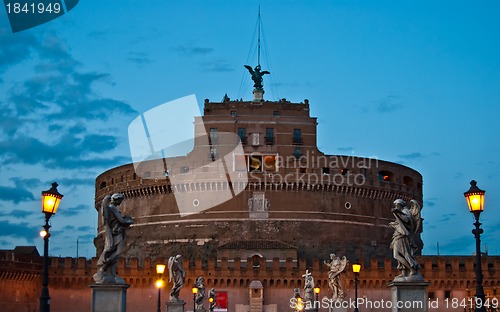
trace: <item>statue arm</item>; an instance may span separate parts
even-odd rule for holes
[[[113,213],[116,218],[121,224],[128,225],[133,223],[131,219],[129,218],[124,218],[119,211],[116,206],[109,206],[108,208],[110,213]]]

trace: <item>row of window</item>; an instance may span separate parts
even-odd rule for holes
[[[275,144],[274,137],[274,128],[266,128],[265,133],[265,141],[264,139],[266,145],[271,145]],[[302,145],[303,143],[301,131],[302,130],[297,128],[293,130],[293,138],[292,145]],[[218,128],[210,128],[210,144],[218,144],[219,137],[218,136]],[[244,145],[248,144],[248,141],[246,128],[240,127],[237,132],[238,135]],[[251,145],[260,145],[259,143],[260,133],[253,133]]]
[[[237,111],[231,111],[230,114],[233,118],[234,117],[238,116],[238,115]],[[280,112],[278,111],[273,111],[273,116],[280,116]]]

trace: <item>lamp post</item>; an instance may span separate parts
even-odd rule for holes
[[[474,214],[475,220],[474,225],[475,229],[471,230],[475,237],[476,243],[476,267],[475,271],[477,283],[476,287],[475,300],[476,305],[475,312],[485,312],[486,310],[484,304],[485,300],[485,296],[482,284],[483,276],[482,274],[481,261],[480,235],[483,233],[483,229],[480,229],[479,217],[484,208],[484,197],[485,191],[478,188],[475,179],[470,182],[471,187],[468,191],[464,193],[470,212]]]
[[[304,305],[302,297],[298,296],[300,297],[297,297],[297,301],[296,308],[297,311],[302,311],[304,309]]]
[[[212,312],[213,312],[216,304],[216,296],[214,288],[212,288],[209,293],[209,311]]]
[[[354,312],[359,312],[358,305],[358,275],[360,271],[361,267],[361,264],[357,263],[353,263],[352,267],[355,277],[354,284],[355,282],[355,307]]]
[[[193,287],[192,289],[193,297],[193,312],[196,312],[196,296],[198,292],[198,288],[197,287]]]
[[[50,234],[49,230],[51,226],[49,224],[49,220],[56,212],[63,195],[58,192],[57,188],[58,184],[53,181],[51,189],[46,191],[42,191],[42,211],[45,215],[45,225],[43,226],[44,230],[40,234],[44,240],[44,251],[43,266],[42,285],[42,289],[41,294],[39,299],[40,307],[40,312],[50,312],[50,299],[48,287],[48,256],[49,240]]]
[[[320,289],[319,287],[315,287],[314,289],[315,297],[315,301],[314,305],[315,307],[315,311],[318,312],[319,310],[319,305],[320,305],[319,301],[319,297]]]
[[[157,264],[156,267],[156,271],[159,276],[159,278],[156,282],[156,285],[158,289],[158,295],[157,312],[161,312],[161,290],[163,286],[162,274],[164,273],[165,269],[165,265],[163,264]]]

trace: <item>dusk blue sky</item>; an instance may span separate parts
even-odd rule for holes
[[[500,255],[500,144],[497,137],[500,132],[500,2],[496,1],[261,1],[264,47],[261,65],[272,74],[264,77],[265,99],[285,98],[293,102],[310,101],[311,115],[318,117],[318,145],[324,153],[375,157],[409,166],[420,172],[424,179],[424,254],[436,254],[438,241],[441,255],[470,255],[474,252],[473,217],[468,211],[463,195],[472,179],[477,179],[479,187],[486,190],[485,212],[481,215],[484,231],[483,242],[490,254]],[[94,182],[97,175],[109,168],[131,162],[127,136],[127,126],[139,114],[168,101],[195,93],[201,106],[204,98],[219,102],[226,92],[230,98],[252,99],[252,82],[243,64],[256,65],[255,34],[259,1],[99,1],[82,1],[64,16],[34,28],[12,34],[4,8],[0,12],[0,249],[12,249],[17,245],[35,245],[42,251],[42,240],[38,235],[44,222],[39,195],[55,180],[64,196],[58,213],[52,219],[51,256],[76,256],[76,242],[78,238],[80,256],[94,257],[97,214],[94,208]],[[166,122],[176,116],[165,116]]]

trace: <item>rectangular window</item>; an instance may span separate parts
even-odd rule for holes
[[[293,144],[302,144],[302,142],[301,129],[294,129],[293,134]]]
[[[237,115],[237,111],[231,111],[231,115],[232,117],[236,117]]]
[[[301,157],[302,155],[300,147],[294,147],[294,149],[293,156],[297,158]]]
[[[271,145],[275,144],[274,143],[274,129],[272,128],[266,128],[266,134],[265,138],[266,144]]]
[[[247,144],[246,128],[238,128],[238,135],[243,145]]]
[[[218,132],[217,128],[210,128],[210,144],[218,144]]]

